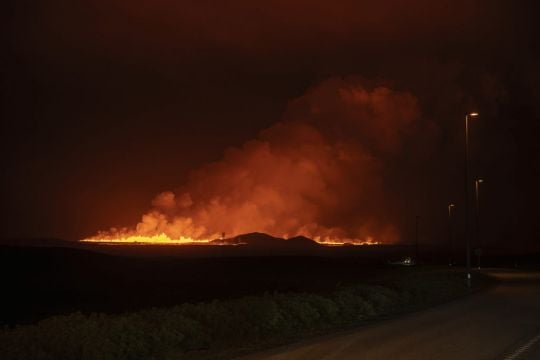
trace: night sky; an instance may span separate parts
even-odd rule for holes
[[[411,241],[415,215],[421,216],[423,241],[446,241],[447,203],[455,202],[459,224],[463,222],[464,192],[464,114],[475,110],[482,114],[471,126],[472,174],[485,179],[482,189],[482,223],[486,240],[523,249],[539,248],[538,214],[540,171],[539,125],[540,117],[539,22],[536,1],[451,0],[339,1],[318,3],[311,1],[198,1],[84,0],[8,1],[6,51],[2,58],[2,198],[1,237],[57,237],[76,240],[115,226],[134,226],[151,206],[152,199],[162,191],[174,190],[189,182],[191,170],[203,168],[203,178],[217,173],[204,165],[221,160],[227,148],[242,149],[244,142],[260,138],[260,132],[307,112],[297,102],[332,107],[331,87],[359,86],[370,90],[382,85],[397,94],[408,93],[418,101],[414,124],[387,124],[400,134],[399,146],[388,146],[383,127],[362,128],[356,142],[370,148],[384,170],[377,170],[381,198],[371,198],[359,216],[375,216],[378,222],[394,224],[399,241]],[[328,128],[314,121],[329,140],[338,137]],[[344,114],[338,109],[324,119],[325,124]],[[347,204],[349,210],[356,213],[358,207]]]

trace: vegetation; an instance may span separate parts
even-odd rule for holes
[[[279,293],[194,304],[184,304],[170,308],[148,310],[117,315],[94,314],[86,315],[79,313],[48,318],[34,325],[18,326],[12,329],[6,328],[0,332],[0,351],[3,359],[153,359],[187,358],[192,359],[219,357],[224,354],[238,354],[246,351],[286,342],[305,336],[354,325],[370,320],[443,301],[467,293],[462,274],[452,273],[417,273],[376,284],[365,284],[340,287],[330,294],[292,293]]]

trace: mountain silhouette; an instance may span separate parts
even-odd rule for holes
[[[255,232],[251,233],[243,234],[230,238],[214,240],[212,243],[223,245],[240,245],[255,248],[280,249],[292,249],[311,248],[321,246],[315,241],[303,236],[298,236],[288,239],[278,238],[264,233]]]

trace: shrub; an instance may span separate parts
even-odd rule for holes
[[[184,304],[166,309],[150,309],[133,313],[117,315],[94,314],[86,315],[79,313],[48,318],[35,325],[17,327],[0,331],[0,351],[3,359],[34,359],[38,360],[61,359],[159,359],[176,358],[187,352],[204,349],[211,352],[281,339],[339,326],[354,324],[367,319],[405,309],[412,305],[416,306],[448,298],[467,291],[462,276],[449,274],[415,274],[403,277],[384,286],[363,284],[341,288],[329,295],[305,294],[267,294],[236,299],[194,304]]]

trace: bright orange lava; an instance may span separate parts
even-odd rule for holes
[[[330,246],[356,245],[380,245],[381,243],[373,240],[373,238],[369,237],[368,238],[364,240],[356,239],[345,239],[329,238],[321,239],[320,237],[316,237],[314,240],[320,244]]]
[[[195,239],[188,237],[181,237],[174,239],[163,233],[162,234],[150,236],[134,235],[114,237],[95,238],[91,238],[80,240],[81,242],[102,244],[107,245],[121,245],[125,244],[138,245],[225,245],[219,241],[214,242],[208,239]],[[374,241],[370,237],[365,240],[351,239],[336,239],[315,237],[314,241],[315,241],[322,245],[331,246],[354,245],[378,245],[381,243]],[[231,243],[226,245],[236,245]]]
[[[160,233],[162,234],[152,236],[148,236],[134,235],[124,237],[112,238],[94,238],[84,239],[80,242],[96,243],[109,244],[129,244],[152,245],[183,245],[204,244],[208,244],[211,240],[202,239],[203,240],[186,237],[181,236],[180,238],[176,239],[172,239],[164,233]]]

